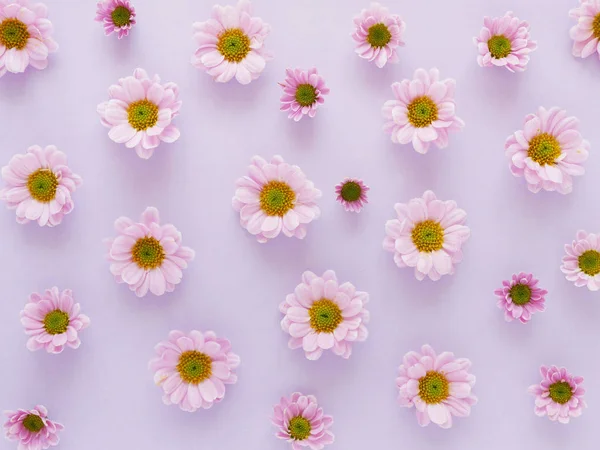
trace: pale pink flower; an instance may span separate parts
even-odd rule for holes
[[[367,192],[371,189],[364,184],[362,180],[351,178],[346,178],[335,187],[335,192],[337,196],[337,201],[343,205],[346,211],[350,211],[359,213],[368,201]]]
[[[279,308],[284,317],[281,322],[282,329],[291,336],[288,344],[290,349],[303,348],[308,359],[315,360],[320,358],[324,350],[331,349],[333,353],[346,359],[350,357],[353,343],[365,341],[368,336],[368,332],[365,324],[369,321],[370,315],[365,306],[369,301],[369,295],[365,292],[357,291],[351,283],[347,282],[340,285],[334,271],[328,270],[320,277],[309,271],[305,271],[302,276],[302,282],[295,289],[294,293],[287,295],[286,300],[280,304]]]
[[[591,291],[596,291],[600,289],[600,233],[588,233],[583,230],[579,230],[576,235],[576,239],[570,244],[564,246],[566,254],[562,259],[561,271],[566,275],[566,279],[572,282],[578,287],[586,286]]]
[[[399,58],[397,52],[397,47],[404,46],[403,36],[406,26],[405,22],[397,15],[389,13],[389,10],[378,3],[373,2],[368,9],[363,9],[360,14],[354,17],[355,30],[351,35],[356,43],[356,47],[355,52],[362,58],[375,63],[377,67],[382,68],[388,63],[399,63]]]
[[[4,414],[9,418],[4,424],[5,435],[7,439],[11,441],[18,441],[18,450],[44,450],[54,446],[58,445],[59,441],[58,433],[64,429],[63,425],[48,419],[48,411],[43,405],[37,405],[34,409],[30,410],[21,409],[14,411],[5,411]]]
[[[530,386],[528,390],[532,394],[536,396],[535,401],[535,414],[542,417],[547,416],[550,420],[559,422],[565,424],[569,423],[571,418],[578,417],[582,414],[583,408],[587,407],[586,403],[584,399],[585,390],[582,386],[584,379],[579,376],[574,376],[567,371],[564,367],[560,368],[556,366],[541,366],[540,371],[542,378],[541,383]]]
[[[167,405],[176,404],[184,411],[193,412],[201,408],[208,409],[223,399],[226,391],[225,384],[234,384],[238,381],[234,370],[240,365],[240,357],[232,352],[230,343],[227,339],[219,338],[211,331],[203,332],[194,330],[186,334],[180,331],[174,330],[169,333],[169,340],[161,342],[154,347],[157,357],[151,360],[149,364],[150,370],[154,371],[154,381],[163,391],[163,402]]]
[[[465,225],[466,217],[466,211],[458,208],[456,202],[438,200],[432,191],[426,191],[422,198],[414,198],[405,204],[397,203],[394,208],[399,218],[387,221],[386,226],[386,236],[383,242],[383,248],[388,251],[394,253],[394,261],[399,268],[414,267],[416,279],[423,280],[427,275],[432,280],[439,280],[441,276],[454,273],[454,265],[460,262],[463,256],[461,248],[470,236],[470,229]]]
[[[267,61],[272,59],[272,55],[264,47],[264,41],[272,28],[260,18],[252,15],[251,1],[247,0],[239,0],[236,6],[226,6],[214,5],[211,18],[207,21],[194,23],[194,38],[199,46],[191,60],[193,66],[199,69],[203,69],[218,82],[228,82],[235,76],[238,82],[244,85],[258,78],[264,70]]]
[[[52,145],[43,148],[35,145],[28,148],[25,154],[17,154],[12,157],[7,166],[3,167],[1,171],[5,186],[0,192],[0,200],[6,201],[8,209],[15,209],[17,222],[24,225],[30,221],[36,221],[41,226],[53,227],[61,223],[64,216],[73,210],[74,204],[71,195],[82,183],[81,177],[73,173],[67,165],[67,156]]]
[[[569,16],[578,22],[570,30],[570,36],[574,41],[572,50],[572,54],[577,57],[586,58],[595,53],[600,57],[600,2],[596,0],[579,0],[579,6],[570,10]]]
[[[183,275],[182,270],[187,268],[188,263],[194,259],[195,253],[193,249],[181,245],[182,235],[173,224],[160,225],[159,211],[153,207],[148,207],[141,216],[141,222],[137,223],[126,217],[121,217],[115,221],[115,228],[120,236],[106,240],[109,250],[108,258],[111,263],[110,270],[118,283],[127,283],[130,290],[135,292],[138,297],[144,297],[149,291],[158,297],[166,292],[172,292],[181,281]]]
[[[260,156],[254,156],[248,170],[248,175],[240,178],[236,181],[236,191],[232,201],[233,209],[240,213],[240,223],[250,234],[255,235],[259,243],[264,243],[282,233],[286,236],[302,239],[306,236],[308,223],[320,217],[320,210],[316,203],[322,194],[297,166],[286,163],[281,156],[276,155],[268,162]]]
[[[322,408],[318,405],[316,397],[312,395],[305,395],[296,391],[288,398],[283,396],[274,408],[272,423],[278,430],[275,436],[291,443],[292,450],[301,450],[304,446],[312,450],[322,450],[325,446],[334,442],[334,435],[330,430],[333,423],[333,416],[325,415]]]
[[[137,68],[133,75],[119,79],[118,83],[109,87],[109,100],[98,104],[97,111],[105,128],[110,128],[109,135],[110,139],[117,143],[123,143],[128,148],[134,148],[139,158],[149,159],[161,142],[172,143],[179,139],[181,131],[171,122],[179,113],[182,102],[178,99],[179,89],[175,83],[171,82],[162,84],[159,75],[150,78],[145,70]]]
[[[100,0],[97,4],[97,9],[95,21],[103,23],[105,34],[107,36],[115,32],[117,33],[118,39],[121,39],[129,34],[130,30],[136,23],[136,14],[135,9],[129,0]]]
[[[494,292],[498,299],[497,306],[505,311],[505,319],[508,323],[517,318],[523,324],[528,322],[534,313],[545,311],[545,296],[548,292],[542,289],[537,286],[539,280],[535,279],[532,274],[527,274],[522,272],[518,274],[513,274],[511,280],[506,280],[502,282],[503,287],[498,289]]]
[[[572,176],[579,176],[584,174],[583,162],[587,160],[590,147],[589,141],[583,139],[578,129],[579,120],[574,117],[567,117],[566,111],[556,107],[547,110],[541,106],[536,114],[528,114],[525,119],[524,129],[516,132],[508,138],[505,144],[505,152],[509,160],[509,166],[512,174],[516,177],[525,177],[529,191],[536,193],[543,189],[547,191],[557,191],[562,194],[572,193],[573,185]]]
[[[281,98],[281,111],[289,111],[288,118],[299,121],[305,114],[312,118],[316,115],[318,106],[324,103],[324,95],[326,95],[331,91],[326,86],[323,78],[317,73],[317,69],[313,68],[306,71],[299,69],[293,69],[288,68],[286,71],[286,77],[283,83],[279,83],[284,92]]]
[[[412,80],[407,79],[391,84],[395,99],[385,102],[382,112],[385,119],[384,132],[391,134],[392,143],[403,144],[411,143],[416,151],[423,154],[427,153],[432,142],[440,149],[447,147],[449,140],[449,133],[461,130],[464,126],[464,122],[455,115],[455,79],[445,79],[441,80],[438,69],[434,68],[427,72],[423,69],[417,69]]]
[[[423,345],[420,353],[412,351],[404,356],[403,363],[399,368],[399,376],[396,381],[399,392],[398,400],[401,406],[410,408],[415,406],[418,425],[425,426],[432,422],[443,428],[450,428],[452,424],[452,416],[466,417],[470,415],[471,407],[477,403],[477,399],[471,392],[476,380],[475,376],[469,373],[471,362],[465,358],[456,358],[452,352],[444,352],[437,355],[430,345]]]

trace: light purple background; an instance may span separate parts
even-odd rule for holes
[[[276,56],[259,79],[248,86],[215,84],[188,62],[193,50],[191,23],[209,18],[212,0],[137,0],[138,24],[129,39],[106,38],[94,17],[95,1],[47,0],[60,48],[45,71],[0,79],[0,163],[33,144],[55,144],[68,154],[70,167],[85,180],[74,196],[76,208],[57,229],[17,225],[13,211],[1,210],[0,410],[46,404],[53,418],[66,425],[59,448],[67,450],[141,449],[284,450],[287,444],[274,438],[268,415],[280,396],[298,390],[316,395],[327,413],[334,416],[335,449],[497,450],[597,448],[600,390],[598,350],[600,307],[598,295],[568,283],[559,270],[564,244],[571,241],[579,228],[598,231],[600,170],[597,154],[600,80],[600,65],[595,56],[582,61],[570,55],[568,11],[577,0],[469,0],[391,1],[387,4],[407,22],[406,47],[400,50],[401,63],[380,70],[353,54],[352,18],[368,1],[254,1],[255,12],[274,27],[266,43]],[[340,278],[371,294],[370,336],[347,361],[329,354],[317,362],[306,361],[301,350],[287,350],[287,336],[280,330],[278,304],[293,290],[306,268],[319,273],[333,268]],[[252,155],[279,155],[300,166],[323,192],[321,219],[311,224],[305,241],[282,238],[261,246],[241,228],[230,204],[236,178],[243,175]],[[242,360],[238,384],[229,387],[224,401],[212,409],[191,414],[164,405],[147,366],[155,345],[172,329],[212,329],[229,339]],[[472,234],[455,275],[434,283],[416,281],[411,270],[399,270],[381,247],[385,221],[394,216],[393,205],[420,195],[430,188],[442,199],[455,199],[467,212]],[[163,221],[174,223],[197,255],[174,294],[138,299],[110,276],[101,239],[113,235],[113,220],[122,215],[136,218],[150,204],[159,208]],[[511,177],[503,151],[504,140],[539,106],[561,106],[580,118],[582,134],[593,143],[585,177],[576,180],[573,194],[529,193],[523,180]],[[176,122],[183,136],[176,144],[161,146],[149,162],[110,141],[96,114],[96,105],[107,98],[107,87],[139,66],[179,84],[184,107]],[[403,354],[426,343],[472,360],[479,400],[469,419],[458,419],[451,430],[418,427],[413,411],[397,406],[395,376]],[[408,146],[394,146],[382,131],[381,105],[392,96],[391,83],[411,76],[415,68],[434,66],[457,81],[457,114],[467,122],[464,132],[451,136],[450,148],[420,156]],[[93,323],[82,334],[82,348],[57,355],[27,351],[19,314],[29,294],[55,285],[72,290]],[[484,15],[498,16],[510,9],[532,24],[532,35],[540,44],[524,74],[478,67],[472,38],[481,28]],[[539,364],[559,364],[586,378],[588,409],[567,427],[536,417],[526,388],[539,380]],[[314,120],[290,121],[279,110],[280,82],[287,66],[307,68],[315,65],[332,90]],[[505,323],[492,292],[515,271],[533,271],[548,291],[546,313],[535,315],[531,324]],[[358,176],[371,186],[370,205],[359,215],[347,213],[335,202],[333,186],[345,176]],[[2,439],[0,450],[17,448]]]

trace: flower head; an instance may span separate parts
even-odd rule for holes
[[[524,129],[516,132],[508,138],[505,144],[505,152],[509,160],[509,166],[513,175],[517,177],[524,176],[530,191],[536,193],[543,189],[549,191],[557,191],[563,194],[572,192],[573,185],[572,176],[579,176],[584,174],[583,162],[587,159],[590,146],[588,141],[584,140],[578,130],[578,120],[574,117],[567,117],[566,111],[556,107],[548,110],[540,106],[537,114],[528,114],[525,119]]]
[[[333,416],[325,415],[322,408],[318,405],[316,397],[312,395],[307,395],[297,392],[288,397],[282,397],[277,405],[275,405],[272,420],[273,425],[278,429],[276,437],[290,442],[293,450],[299,450],[303,447],[307,447],[311,450],[322,450],[325,446],[334,442],[334,436],[330,429],[333,423]]]
[[[299,121],[305,114],[312,118],[316,115],[317,109],[320,104],[324,103],[324,95],[326,95],[331,91],[326,86],[324,80],[317,72],[317,68],[313,68],[303,72],[301,69],[286,69],[286,78],[280,85],[283,89],[284,93],[281,98],[281,105],[280,109],[283,111],[289,111],[288,118]]]
[[[155,350],[157,356],[149,362],[149,369],[154,371],[154,381],[163,391],[163,402],[167,405],[176,404],[184,411],[193,412],[201,408],[208,409],[223,399],[225,395],[225,384],[234,384],[238,381],[234,369],[240,365],[240,358],[232,352],[230,343],[227,339],[219,338],[211,331],[203,332],[194,330],[187,334],[180,331],[175,330],[170,332],[168,340],[156,345]]]
[[[600,234],[588,233],[582,230],[578,230],[575,241],[564,246],[566,254],[562,259],[561,271],[566,275],[566,279],[572,282],[578,287],[587,286],[590,291],[596,291],[600,289]]]
[[[252,16],[251,4],[249,0],[239,0],[236,6],[226,6],[214,5],[211,18],[207,21],[194,23],[194,37],[199,47],[194,54],[191,61],[193,66],[199,69],[203,69],[218,82],[228,82],[235,76],[238,82],[245,85],[258,78],[264,69],[267,61],[273,58],[264,47],[264,41],[272,29],[261,18]]]
[[[540,371],[542,378],[541,383],[529,387],[529,392],[536,396],[535,403],[535,414],[539,416],[548,416],[549,420],[556,421],[565,424],[569,423],[570,418],[581,416],[583,408],[587,406],[583,397],[586,390],[582,387],[583,377],[578,376],[574,376],[567,371],[564,367],[560,368],[556,366],[541,366]]]
[[[260,156],[254,156],[248,170],[248,175],[238,179],[236,183],[237,188],[232,201],[233,208],[240,213],[240,224],[251,234],[256,236],[259,242],[264,243],[282,233],[286,236],[302,239],[306,236],[306,228],[309,223],[320,217],[320,210],[315,201],[323,195],[306,176],[299,167],[285,162],[282,157],[277,155],[268,162]]]
[[[111,85],[109,89],[109,100],[98,104],[97,111],[105,128],[110,128],[109,135],[110,139],[117,143],[124,143],[127,148],[134,148],[139,158],[149,159],[161,142],[172,143],[179,139],[181,133],[171,122],[179,113],[182,102],[178,100],[179,90],[177,85],[171,82],[163,84],[157,74],[151,79],[145,70],[137,68],[132,76],[121,78],[116,85]]]
[[[600,38],[600,2],[593,0],[579,0],[579,6],[570,10],[568,15],[578,22],[570,30],[570,36],[574,41],[572,50],[572,54],[577,57],[586,58],[595,53],[600,57],[600,50],[599,46]]]
[[[119,40],[129,34],[129,32],[136,23],[136,16],[135,9],[129,0],[100,0],[97,5],[97,10],[95,20],[104,24],[105,35],[109,35],[116,32]]]
[[[74,207],[71,195],[82,183],[81,177],[73,173],[67,165],[67,156],[53,145],[43,148],[36,145],[28,148],[25,154],[17,154],[12,157],[7,166],[3,167],[1,173],[6,186],[0,190],[0,199],[6,202],[9,209],[16,209],[16,219],[18,223],[23,224],[36,220],[39,225],[52,227],[61,223],[64,216],[72,211]]]
[[[542,289],[537,286],[538,280],[534,278],[532,274],[527,274],[522,272],[518,274],[513,274],[511,280],[502,281],[503,287],[496,290],[495,294],[498,298],[497,306],[505,311],[505,319],[509,322],[516,319],[525,324],[529,321],[535,312],[541,312],[545,311],[545,296],[548,292]]]
[[[395,207],[398,218],[386,222],[386,236],[383,243],[383,248],[388,251],[394,253],[394,260],[399,268],[414,267],[416,279],[423,280],[427,275],[432,280],[439,280],[443,274],[454,274],[454,265],[462,260],[462,246],[470,236],[470,230],[465,224],[466,212],[458,208],[456,202],[438,200],[432,191],[426,191],[422,198],[411,199],[407,204],[397,203]]]
[[[30,410],[21,409],[14,411],[5,411],[5,415],[9,418],[4,424],[5,433],[8,440],[19,442],[19,450],[44,450],[54,446],[58,445],[59,441],[58,433],[65,428],[63,425],[48,419],[48,411],[43,405],[37,405],[34,409]]]
[[[158,296],[162,295],[166,292],[172,292],[181,281],[183,275],[182,271],[195,256],[195,252],[191,249],[181,245],[182,235],[173,224],[160,225],[159,211],[153,207],[148,207],[141,216],[141,222],[137,223],[126,217],[121,217],[115,221],[115,228],[120,236],[106,241],[109,249],[110,270],[118,283],[126,283],[133,292],[139,297],[145,296],[149,291]]]
[[[364,184],[361,179],[346,178],[342,182],[335,186],[335,192],[337,196],[337,200],[343,205],[346,211],[360,212],[365,204],[368,203],[367,193],[370,188]]]
[[[431,421],[443,428],[450,428],[452,424],[452,416],[465,417],[470,415],[471,406],[477,404],[477,399],[471,392],[476,380],[475,376],[469,373],[471,362],[465,358],[456,358],[452,352],[444,352],[437,355],[430,345],[424,345],[420,353],[412,351],[406,354],[403,359],[403,363],[399,368],[399,376],[396,381],[399,392],[398,400],[401,406],[409,408],[415,406],[418,423],[422,426],[427,426]]]

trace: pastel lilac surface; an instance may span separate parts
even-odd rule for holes
[[[102,0],[97,3],[97,10],[95,20],[103,24],[105,33],[108,36],[113,33],[117,34],[118,39],[128,36],[129,32],[136,23],[136,16],[135,9],[129,0]]]
[[[329,94],[330,90],[325,84],[323,77],[319,75],[316,68],[312,68],[306,71],[299,69],[287,69],[286,70],[286,78],[280,85],[283,89],[284,93],[281,98],[281,105],[280,110],[289,112],[287,117],[299,122],[305,114],[312,118],[316,115],[317,109],[325,100],[325,95]]]
[[[533,277],[533,274],[528,274],[521,272],[518,274],[513,274],[511,280],[504,280],[501,287],[495,291],[495,295],[498,297],[497,306],[504,311],[505,321],[510,322],[516,319],[525,324],[530,321],[534,313],[545,311],[545,295],[549,292],[537,286],[539,281]]]
[[[58,445],[60,439],[59,434],[64,428],[62,424],[53,421],[48,418],[48,410],[42,405],[38,405],[30,410],[21,409],[13,411],[5,411],[5,414],[8,418],[4,425],[5,434],[8,440],[18,442],[18,450],[44,450]]]

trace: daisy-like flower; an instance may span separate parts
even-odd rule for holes
[[[530,58],[529,54],[537,48],[537,43],[530,39],[530,24],[514,16],[513,12],[509,11],[502,17],[484,17],[484,25],[478,36],[473,38],[475,44],[478,48],[477,62],[482,67],[489,67],[496,66],[505,67],[511,72],[523,72]]]
[[[431,421],[443,428],[450,428],[452,424],[452,416],[465,417],[470,415],[471,406],[477,404],[477,399],[471,392],[476,380],[475,376],[469,373],[471,362],[465,358],[456,358],[452,352],[444,352],[437,355],[430,345],[424,345],[421,349],[421,353],[411,351],[404,356],[403,363],[399,368],[399,376],[396,381],[399,392],[398,400],[401,406],[410,408],[415,406],[418,424],[426,427]]]
[[[600,2],[593,0],[579,0],[579,6],[570,10],[568,15],[578,22],[570,30],[570,36],[574,41],[572,50],[572,54],[577,57],[585,58],[597,52],[600,58]]]
[[[465,224],[466,212],[458,208],[456,202],[438,200],[432,191],[426,191],[422,198],[414,198],[406,204],[396,203],[395,208],[398,218],[386,222],[386,236],[383,242],[383,248],[388,251],[394,253],[394,261],[399,268],[414,267],[416,279],[423,280],[427,275],[432,280],[439,280],[441,276],[454,273],[454,265],[462,260],[462,246],[470,236],[470,230]]]
[[[585,389],[581,386],[584,380],[583,377],[571,375],[564,367],[560,368],[556,366],[540,366],[540,372],[543,380],[538,384],[530,386],[528,390],[532,394],[536,396],[535,403],[535,414],[542,417],[547,415],[550,420],[559,422],[565,424],[569,423],[570,419],[581,415],[583,408],[587,407],[586,403],[584,399]]]
[[[360,212],[365,204],[368,203],[367,193],[370,188],[364,184],[362,180],[351,178],[345,178],[342,182],[335,186],[335,192],[337,196],[337,200],[343,205],[346,211]]]
[[[333,416],[325,415],[322,408],[318,405],[316,397],[312,395],[307,395],[297,392],[292,394],[290,398],[284,397],[281,398],[279,404],[275,405],[272,420],[273,425],[278,429],[276,437],[290,442],[293,450],[299,450],[304,447],[308,447],[311,450],[321,450],[327,445],[334,442],[334,436],[330,429],[333,423]]]
[[[43,405],[37,405],[34,409],[30,410],[21,409],[14,411],[5,411],[4,414],[9,418],[4,424],[6,439],[19,442],[18,450],[44,450],[54,446],[58,445],[59,441],[58,433],[65,428],[63,425],[48,419],[48,411]]]
[[[505,311],[505,319],[508,323],[515,319],[520,320],[523,324],[527,323],[535,312],[541,312],[545,311],[545,297],[547,291],[537,286],[539,280],[535,279],[532,274],[527,274],[522,272],[518,274],[513,274],[511,280],[506,280],[502,282],[503,286],[494,292],[498,299],[497,306]]]
[[[105,128],[110,128],[109,135],[110,139],[117,143],[124,143],[127,148],[134,148],[140,158],[149,159],[161,142],[172,143],[179,139],[181,131],[171,122],[179,113],[182,102],[178,99],[179,87],[171,81],[162,85],[159,75],[150,78],[145,70],[137,68],[132,76],[121,78],[116,85],[111,85],[109,89],[109,100],[98,104],[97,111]]]
[[[245,85],[258,78],[264,69],[267,61],[273,58],[264,47],[264,41],[272,29],[261,18],[252,16],[251,4],[249,0],[240,0],[236,6],[226,6],[214,5],[211,18],[207,21],[194,23],[194,38],[199,46],[191,60],[193,66],[199,69],[203,69],[218,82],[228,82],[235,76],[238,82]]]
[[[167,405],[176,404],[184,411],[193,412],[201,408],[208,409],[223,399],[225,395],[225,384],[234,384],[238,381],[234,370],[240,365],[240,357],[232,352],[230,343],[227,339],[219,338],[211,331],[203,332],[194,330],[187,334],[173,329],[169,334],[169,339],[156,345],[155,350],[157,357],[151,360],[149,364],[150,370],[154,371],[154,382],[163,389],[163,402]]]
[[[21,312],[21,322],[25,329],[26,334],[30,336],[26,347],[32,352],[43,348],[49,353],[57,354],[62,352],[66,346],[75,349],[79,348],[81,342],[77,333],[90,325],[90,319],[85,315],[80,313],[80,304],[74,302],[72,291],[67,289],[60,292],[57,287],[53,287],[42,294],[34,293],[30,295],[29,301]]]
[[[566,275],[566,279],[572,282],[578,287],[587,286],[590,291],[596,291],[600,289],[600,233],[588,233],[583,230],[579,230],[576,235],[576,239],[570,244],[564,246],[566,254],[562,259],[561,271]]]
[[[115,228],[120,236],[106,240],[109,250],[110,270],[118,283],[125,283],[129,285],[130,290],[135,292],[138,297],[144,297],[149,291],[158,297],[166,292],[172,292],[181,281],[183,274],[181,270],[187,268],[188,263],[194,259],[195,253],[193,249],[181,245],[182,235],[173,224],[160,225],[159,211],[153,207],[148,207],[141,216],[141,222],[137,223],[126,217],[121,217],[115,221]]]
[[[281,324],[282,329],[291,335],[288,346],[292,349],[303,348],[308,359],[315,360],[320,358],[324,350],[331,349],[333,353],[344,358],[349,358],[352,352],[352,343],[365,341],[368,336],[368,332],[365,325],[369,320],[370,316],[365,307],[369,300],[368,293],[359,291],[349,282],[339,284],[334,271],[328,269],[321,278],[309,271],[303,272],[302,281],[295,289],[294,293],[288,295],[285,301],[281,303],[279,309],[284,315]]]
[[[234,210],[240,213],[240,224],[251,234],[257,237],[258,242],[264,243],[282,233],[286,236],[302,239],[306,236],[308,223],[320,217],[320,210],[315,201],[322,196],[321,191],[315,188],[313,182],[309,181],[299,167],[285,162],[282,157],[277,155],[268,162],[260,156],[254,156],[248,170],[248,176],[244,176],[238,179],[236,183],[237,188],[232,203]]]
[[[388,62],[393,63],[399,63],[399,58],[397,52],[397,47],[404,46],[403,36],[406,26],[405,22],[397,15],[389,13],[388,9],[377,3],[372,3],[368,9],[364,9],[354,18],[355,30],[351,35],[356,43],[356,47],[355,51],[360,57],[376,64],[378,68],[383,68]]]
[[[305,114],[312,118],[316,115],[317,109],[320,104],[324,103],[324,95],[326,95],[331,91],[326,86],[324,80],[317,72],[317,68],[313,68],[306,71],[299,69],[286,69],[286,77],[283,83],[279,83],[284,92],[281,98],[281,111],[289,111],[288,118],[299,121]]]
[[[543,189],[547,191],[557,191],[563,194],[572,193],[573,185],[572,176],[579,176],[584,174],[583,162],[587,160],[590,147],[589,141],[583,139],[578,129],[579,120],[574,117],[567,117],[566,111],[556,107],[547,110],[541,106],[536,114],[528,114],[525,119],[524,129],[516,132],[508,138],[505,144],[505,152],[509,160],[509,166],[513,175],[517,177],[524,176],[530,191],[536,193]]]
[[[136,16],[135,9],[129,0],[100,0],[97,5],[97,10],[95,20],[104,24],[105,35],[109,35],[116,32],[119,40],[128,35],[131,29],[136,23]]]
[[[71,195],[82,183],[81,177],[73,173],[67,165],[67,156],[52,145],[43,148],[36,145],[27,149],[26,153],[14,155],[7,165],[3,167],[1,173],[6,186],[0,190],[0,200],[6,201],[8,209],[16,209],[16,219],[18,223],[23,224],[36,220],[39,225],[52,227],[60,224],[64,216],[72,211],[74,207]]]
[[[384,131],[391,135],[392,142],[399,144],[407,144],[411,143],[416,151],[423,154],[427,153],[432,142],[440,149],[447,147],[449,140],[448,133],[461,130],[464,126],[464,122],[455,115],[455,103],[454,99],[455,85],[455,80],[451,79],[440,80],[438,69],[434,68],[428,72],[423,69],[417,69],[412,80],[405,79],[392,84],[395,100],[390,100],[385,103],[382,110],[383,115],[386,120]]]

